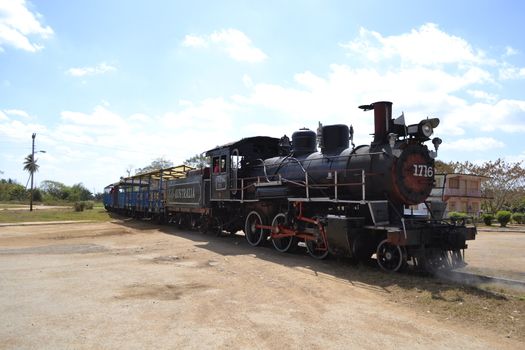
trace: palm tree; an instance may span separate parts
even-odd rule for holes
[[[34,159],[34,147],[33,149],[33,153],[32,153],[27,156],[26,157],[24,161],[24,167],[23,169],[29,172],[31,181],[30,203],[30,211],[34,210],[33,209],[33,187],[34,173],[38,170],[39,166],[36,162],[36,159]]]
[[[24,170],[28,171],[31,177],[32,177],[34,173],[38,171],[39,165],[35,162],[38,161],[34,159],[34,155],[32,154],[28,154],[30,155],[27,155],[24,161],[24,166],[23,170]]]

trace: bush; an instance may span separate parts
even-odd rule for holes
[[[94,201],[87,201],[83,202],[85,203],[85,208],[86,210],[90,210],[93,209],[94,205]]]
[[[76,212],[79,212],[84,211],[85,207],[85,202],[81,201],[79,201],[74,203],[73,207]]]
[[[515,223],[520,224],[525,224],[525,214],[517,212],[512,215],[512,219]]]
[[[501,227],[506,227],[507,223],[511,220],[512,213],[508,211],[498,211],[496,214],[496,218],[499,223],[500,223]]]
[[[492,222],[495,218],[493,214],[487,213],[482,215],[482,219],[485,225],[490,226],[492,225]]]
[[[457,220],[462,219],[467,217],[467,214],[462,212],[450,212],[449,211],[448,216],[451,220]]]
[[[449,212],[448,214],[448,218],[450,219],[452,223],[464,223],[467,217],[467,214],[462,212]]]

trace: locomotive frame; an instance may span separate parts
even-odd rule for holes
[[[291,143],[286,135],[281,138],[259,136],[246,138],[206,151],[210,166],[198,170],[184,165],[128,177],[105,188],[104,202],[106,209],[135,217],[146,218],[219,234],[243,231],[249,244],[255,246],[271,241],[276,250],[283,253],[304,245],[310,255],[317,259],[324,259],[330,254],[366,262],[375,256],[378,266],[387,271],[399,271],[411,262],[415,267],[431,272],[463,266],[467,240],[475,239],[476,228],[465,224],[443,219],[444,202],[426,200],[432,190],[434,181],[434,161],[441,139],[432,139],[436,151],[431,151],[424,145],[439,122],[438,118],[426,119],[415,125],[405,125],[403,116],[393,120],[390,102],[377,102],[360,108],[374,111],[375,134],[371,145],[354,146],[353,141],[353,128],[342,125],[319,126],[317,133],[303,128],[293,134]],[[404,205],[426,203],[430,217],[417,217],[403,214]]]

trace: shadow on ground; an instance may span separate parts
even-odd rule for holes
[[[398,289],[419,293],[426,291],[432,295],[432,299],[438,300],[443,299],[443,295],[449,295],[458,290],[468,295],[496,300],[506,300],[505,296],[499,293],[495,293],[457,283],[445,281],[410,270],[399,273],[387,273],[379,269],[374,261],[367,263],[355,263],[348,259],[340,259],[332,257],[325,260],[316,260],[308,256],[305,249],[299,247],[295,253],[279,253],[273,247],[270,241],[258,247],[253,247],[248,244],[241,233],[219,237],[213,234],[205,234],[195,231],[178,229],[172,225],[156,225],[150,222],[127,218],[111,213],[115,223],[137,230],[147,230],[156,229],[168,235],[173,235],[194,241],[196,247],[202,248],[224,256],[250,255],[262,260],[296,269],[306,273],[364,288],[382,291],[389,294]],[[455,298],[447,301],[456,302]]]

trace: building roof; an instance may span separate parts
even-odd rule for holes
[[[453,177],[474,177],[484,179],[488,179],[489,177],[481,175],[474,174],[458,173],[437,173],[434,175],[444,175],[448,178]]]

